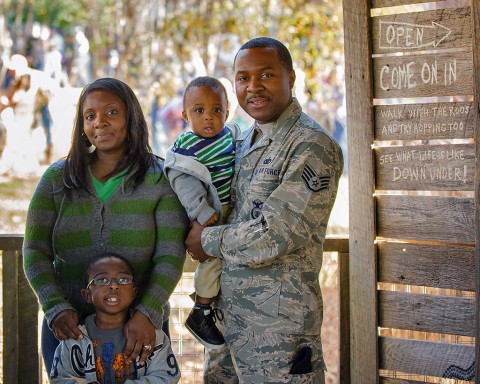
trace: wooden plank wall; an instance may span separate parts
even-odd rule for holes
[[[415,384],[451,379],[454,383],[473,381],[478,370],[479,299],[479,202],[479,159],[478,129],[480,120],[479,88],[480,4],[477,0],[437,1],[407,0],[374,0],[366,1],[344,0],[344,8],[348,136],[349,144],[351,347],[351,383]],[[357,33],[363,29],[369,33]]]
[[[476,170],[480,169],[480,129],[478,128],[480,125],[480,5],[478,1],[473,1],[472,8],[474,30],[473,43],[474,77],[474,97],[475,118],[477,130],[475,135],[476,161]],[[476,356],[475,371],[480,373],[480,172],[477,172],[475,180],[475,258],[476,268],[475,272],[476,279],[475,283],[476,301],[476,333],[475,356]]]

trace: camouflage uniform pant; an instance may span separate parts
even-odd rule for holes
[[[286,335],[274,333],[266,334],[256,334],[252,332],[247,332],[243,334],[238,333],[226,339],[229,346],[219,350],[207,350],[205,357],[204,382],[208,384],[278,384],[282,383],[301,384],[325,384],[324,364],[321,349],[321,343],[318,336]],[[297,374],[289,374],[296,351],[306,346],[311,348],[312,352],[311,362],[312,368],[311,373]]]

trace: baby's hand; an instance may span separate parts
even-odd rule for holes
[[[218,215],[219,214],[215,213],[202,225],[205,226],[210,226],[216,224],[218,220]]]

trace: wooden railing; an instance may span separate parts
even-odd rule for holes
[[[40,384],[45,381],[42,378],[42,362],[39,350],[38,316],[39,310],[38,302],[25,277],[23,271],[21,252],[23,239],[23,235],[0,235],[0,253],[2,257],[2,325],[3,335],[2,362],[3,376],[0,381],[6,384]],[[350,384],[350,356],[349,283],[348,254],[349,242],[347,237],[330,237],[325,240],[324,252],[338,252],[338,258],[337,279],[339,307],[338,319],[339,339],[338,383]],[[191,263],[186,263],[184,272],[193,272],[195,265]]]

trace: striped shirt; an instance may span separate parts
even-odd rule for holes
[[[227,127],[224,127],[222,131],[217,135],[211,138],[203,138],[189,131],[182,134],[178,137],[173,146],[173,151],[179,154],[195,158],[208,169],[222,205],[228,204],[230,197],[230,186],[234,171],[234,164],[235,156],[233,135]]]
[[[160,328],[169,315],[162,313],[169,308],[167,302],[182,274],[185,257],[184,241],[188,227],[188,218],[181,204],[162,171],[159,163],[149,169],[143,182],[134,189],[125,182],[117,188],[109,199],[103,202],[97,198],[91,179],[87,178],[87,189],[72,190],[68,193],[64,188],[62,176],[64,164],[64,159],[50,166],[42,177],[29,205],[23,249],[25,274],[37,296],[49,324],[62,310],[75,309],[82,315],[93,313],[95,309],[82,298],[81,289],[85,287],[85,268],[98,253],[113,252],[126,257],[133,265],[138,293],[133,307],[149,317],[156,327]]]

